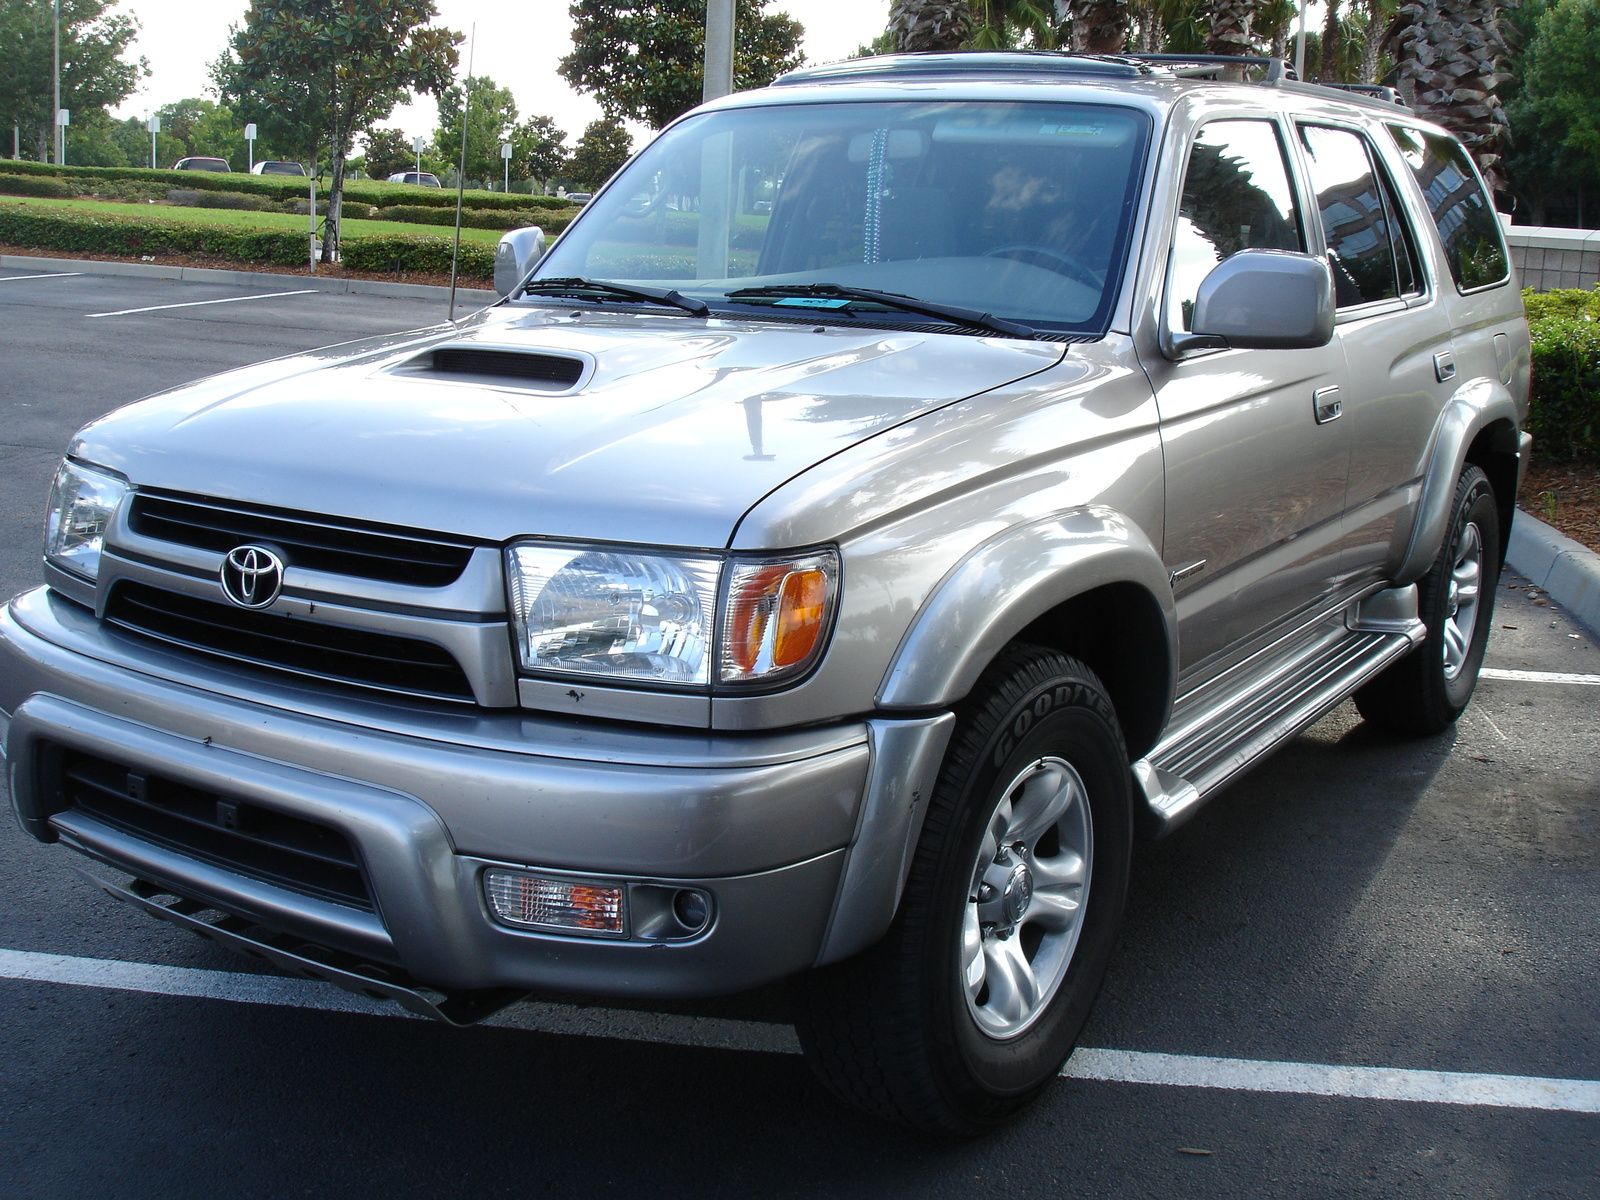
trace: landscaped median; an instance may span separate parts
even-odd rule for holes
[[[0,245],[72,253],[106,254],[135,259],[193,255],[217,262],[304,268],[310,252],[304,218],[281,217],[266,228],[258,221],[175,218],[165,214],[95,212],[28,202],[0,203]],[[360,226],[384,223],[350,221],[341,243],[342,261],[349,269],[399,275],[438,275],[450,272],[452,238],[390,231],[357,232]],[[464,281],[489,281],[493,272],[495,235],[469,237],[486,232],[463,230],[458,271]],[[271,214],[192,210],[206,218],[275,217]]]
[[[0,245],[27,250],[51,250],[135,258],[198,257],[220,264],[299,266],[308,262],[307,181],[300,179],[217,173],[158,171],[130,168],[76,168],[0,160]],[[455,192],[367,181],[346,185],[340,254],[345,269],[405,276],[449,274],[456,198]],[[469,191],[463,201],[459,275],[472,281],[491,278],[494,242],[508,229],[537,224],[551,237],[562,232],[579,209],[563,199]]]

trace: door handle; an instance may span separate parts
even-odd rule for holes
[[[1437,381],[1444,382],[1452,380],[1457,375],[1452,352],[1443,351],[1434,354],[1433,358]]]
[[[1319,424],[1325,424],[1338,418],[1342,412],[1339,387],[1331,386],[1315,390],[1313,396],[1315,421]]]

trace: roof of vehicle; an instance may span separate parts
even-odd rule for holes
[[[840,88],[856,99],[927,98],[934,87],[946,95],[953,86],[977,96],[1005,93],[1021,99],[1039,86],[1084,88],[1086,93],[1110,91],[1165,107],[1184,95],[1227,88],[1271,89],[1283,94],[1348,104],[1392,117],[1410,112],[1394,89],[1371,85],[1321,85],[1296,80],[1293,70],[1280,58],[1202,55],[1085,55],[1046,51],[999,51],[881,55],[798,69],[779,77],[770,88],[726,97],[715,106],[787,102],[793,88],[814,87]],[[1223,78],[1233,68],[1256,75],[1242,82]]]

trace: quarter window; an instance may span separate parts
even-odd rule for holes
[[[1222,120],[1203,126],[1190,151],[1172,254],[1168,286],[1168,328],[1191,331],[1193,306],[1203,279],[1223,260],[1246,247],[1304,251],[1305,243],[1301,221],[1294,199],[1281,139],[1274,123],[1256,120]]]
[[[1505,282],[1509,277],[1509,264],[1499,219],[1464,147],[1450,137],[1392,124],[1389,129],[1404,159],[1420,187],[1443,243],[1449,268],[1459,290],[1466,291]]]

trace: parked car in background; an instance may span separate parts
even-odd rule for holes
[[[307,173],[303,165],[296,161],[264,160],[255,164],[251,169],[251,174],[262,175],[284,175],[305,177]]]
[[[592,192],[570,192],[566,194],[565,199],[578,204],[586,204],[592,197]]]
[[[226,172],[231,173],[231,167],[225,159],[219,157],[203,156],[189,156],[176,161],[172,169],[181,170],[220,172]]]
[[[443,185],[434,173],[409,171],[391,174],[388,178],[387,182],[409,184],[432,188],[439,188]]]

